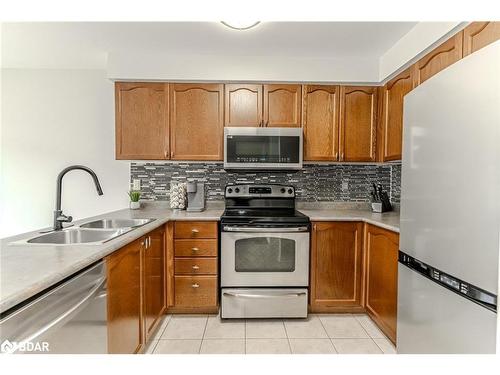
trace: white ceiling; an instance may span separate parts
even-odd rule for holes
[[[2,67],[9,68],[105,68],[108,52],[147,53],[158,52],[173,56],[194,55],[241,56],[260,56],[281,58],[336,59],[359,58],[373,60],[375,65],[383,54],[415,26],[415,22],[267,22],[251,30],[239,31],[229,29],[217,22],[207,22],[115,23],[111,22],[101,23],[3,23],[2,28]]]

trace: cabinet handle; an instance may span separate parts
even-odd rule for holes
[[[199,250],[199,248],[195,247],[194,246],[191,250],[194,252],[200,251]]]
[[[190,231],[194,234],[200,233],[199,232],[199,230],[197,229],[193,229]]]
[[[343,161],[344,159],[344,153],[343,151],[340,155],[340,161]]]
[[[197,283],[193,284],[192,283],[192,288],[199,288],[199,284],[195,284]]]
[[[193,265],[192,268],[194,270],[198,270],[199,268],[199,266],[195,265]]]

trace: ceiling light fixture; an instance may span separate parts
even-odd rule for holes
[[[227,27],[231,28],[231,29],[243,31],[244,30],[248,30],[255,27],[259,24],[260,24],[260,21],[250,21],[252,22],[244,21],[221,21],[221,23]]]

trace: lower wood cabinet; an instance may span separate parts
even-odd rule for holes
[[[155,329],[166,307],[165,272],[165,232],[164,227],[160,227],[141,238],[125,246],[106,257],[107,275],[108,352],[114,354],[128,354],[140,352]]]
[[[366,270],[366,296],[365,300],[366,310],[370,316],[390,339],[394,344],[396,341],[397,309],[398,258],[399,242],[399,234],[371,225],[367,224],[365,234]]]
[[[141,321],[141,252],[142,246],[140,240],[136,240],[110,255],[106,258],[107,272],[108,341],[108,352],[115,354],[128,354],[138,352],[141,348],[143,343]]]
[[[362,289],[363,223],[359,222],[313,222],[311,257],[310,304],[310,312],[363,312],[362,300]]]
[[[218,313],[218,232],[218,223],[214,221],[177,221],[167,223],[167,306],[169,312]]]

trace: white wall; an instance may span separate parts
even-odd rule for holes
[[[126,194],[129,178],[129,162],[114,161],[114,101],[113,84],[107,79],[105,70],[52,70],[2,69],[1,180],[0,200],[1,214],[0,238],[52,225],[51,224],[55,201],[56,177],[60,170],[69,165],[82,164],[94,169],[100,180],[105,195],[98,197],[91,177],[83,171],[70,171],[64,179],[62,205],[64,212],[78,219],[126,207],[128,200]]]
[[[209,81],[306,82],[330,82],[364,84],[362,83],[378,82],[379,73],[376,59],[355,57],[347,58],[310,58],[299,56],[295,57],[259,56],[215,55],[175,55],[158,52],[153,53],[144,51],[113,51],[108,54],[107,65],[108,78],[115,80],[152,80],[175,81]]]

